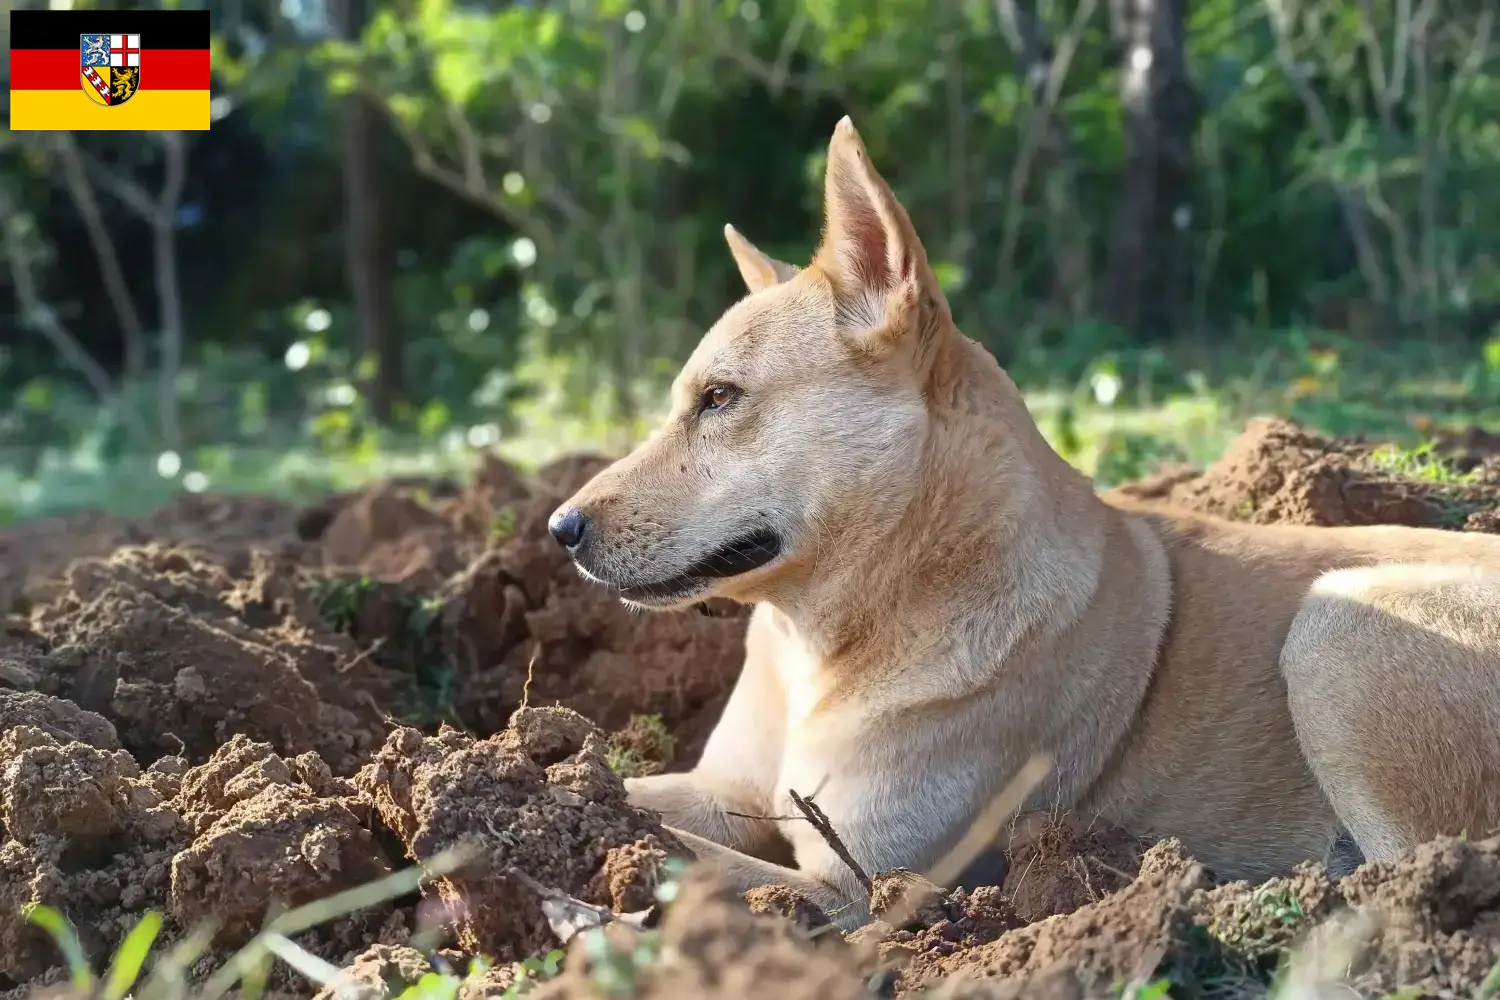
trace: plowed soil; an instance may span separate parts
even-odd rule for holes
[[[745,612],[728,606],[674,615],[634,615],[578,576],[545,532],[546,515],[602,462],[575,456],[527,478],[491,460],[468,487],[437,481],[385,482],[302,509],[263,498],[190,496],[139,522],[87,514],[11,527],[0,533],[0,997],[29,996],[67,980],[54,941],[20,914],[37,902],[65,912],[98,969],[145,911],[166,915],[160,949],[206,927],[211,944],[189,975],[202,980],[275,915],[459,847],[472,852],[464,866],[407,895],[345,914],[293,937],[307,951],[349,971],[352,995],[379,998],[483,954],[495,964],[462,987],[461,997],[517,996],[532,981],[532,997],[612,996],[844,998],[917,994],[943,979],[949,997],[1116,997],[1127,983],[1169,979],[1173,996],[1261,996],[1291,947],[1306,943],[1288,976],[1337,971],[1360,995],[1469,996],[1500,961],[1500,840],[1433,842],[1396,865],[1368,865],[1340,880],[1312,867],[1260,886],[1218,884],[1173,841],[1150,845],[1072,817],[1056,817],[1008,860],[1003,884],[930,897],[897,927],[878,921],[844,941],[820,911],[788,890],[764,889],[741,901],[693,870],[661,901],[673,835],[625,800],[622,775],[691,766],[740,668]],[[1500,531],[1500,447],[1478,432],[1419,456],[1319,437],[1280,422],[1256,422],[1213,468],[1170,471],[1116,491],[1123,502],[1174,505],[1258,523],[1412,524],[1460,530]],[[634,914],[563,946],[560,912]],[[273,996],[308,997],[320,987],[278,962],[266,986]],[[896,914],[887,904],[912,882],[876,878],[874,912]],[[546,980],[532,957],[566,949],[562,973]]]

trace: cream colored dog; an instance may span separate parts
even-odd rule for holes
[[[808,823],[795,819],[788,791],[813,796],[865,870],[926,869],[948,850],[1034,751],[1050,752],[1055,767],[1027,806],[1077,808],[1143,834],[1174,835],[1222,877],[1261,877],[1325,855],[1344,829],[1369,859],[1387,859],[1439,832],[1481,834],[1500,825],[1500,538],[1401,528],[1254,527],[1108,502],[1045,442],[1012,381],[987,352],[958,332],[911,224],[846,118],[835,128],[826,163],[824,243],[804,270],[765,257],[730,227],[725,234],[750,293],[712,326],[673,384],[670,416],[648,441],[595,477],[553,515],[549,527],[584,574],[640,608],[680,608],[714,595],[754,604],[743,672],[698,765],[690,772],[628,781],[631,801],[659,812],[700,856],[721,866],[740,889],[788,883],[852,927],[869,918],[859,881]]]

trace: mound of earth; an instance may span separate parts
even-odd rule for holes
[[[53,583],[72,562],[82,558],[106,556],[120,547],[153,543],[164,545],[180,544],[217,550],[244,550],[253,546],[277,546],[296,537],[295,527],[301,512],[296,506],[265,497],[182,493],[175,502],[147,517],[133,520],[84,511],[12,525],[0,532],[0,614],[26,614],[34,604],[44,602],[53,594]]]
[[[485,741],[445,728],[430,738],[413,729],[397,729],[354,782],[386,825],[399,836],[411,860],[430,861],[446,850],[466,845],[477,852],[477,860],[435,882],[435,891],[455,924],[459,945],[471,953],[506,961],[519,960],[557,944],[541,904],[527,879],[586,902],[622,910],[649,907],[669,849],[682,850],[675,838],[661,827],[659,817],[628,805],[622,779],[608,766],[606,737],[576,712],[559,707],[517,710],[507,730]]]
[[[1201,472],[1180,467],[1168,469],[1139,482],[1122,485],[1108,495],[1130,503],[1156,503],[1256,524],[1284,523],[1323,526],[1391,524],[1500,533],[1500,452],[1492,448],[1492,437],[1481,433],[1449,438],[1427,452],[1402,452],[1387,445],[1322,437],[1280,419],[1254,419],[1217,462]]]
[[[123,747],[145,762],[171,752],[200,763],[234,735],[247,735],[293,755],[314,750],[343,773],[354,770],[385,734],[382,707],[395,704],[402,680],[368,656],[351,637],[336,632],[320,616],[312,581],[297,559],[263,550],[228,556],[209,550],[152,544],[73,562],[56,599],[33,610],[29,627],[40,643],[26,663],[38,690],[67,700],[111,722]]]
[[[599,1000],[626,993],[637,998],[727,1000],[756,996],[772,996],[794,1000],[868,1000],[872,995],[852,953],[840,948],[819,948],[792,921],[754,913],[710,873],[694,871],[678,884],[676,898],[663,917],[659,933],[646,939],[622,926],[609,924],[599,938],[580,937],[570,949],[563,973],[527,995],[540,1000]]]
[[[274,913],[328,896],[454,848],[473,852],[464,866],[405,896],[377,903],[293,936],[300,947],[347,972],[357,997],[392,996],[430,972],[461,972],[480,954],[496,963],[463,984],[460,998],[500,997],[529,979],[536,997],[652,996],[914,996],[941,981],[947,997],[1109,997],[1125,983],[1169,978],[1173,996],[1261,995],[1289,950],[1313,942],[1291,973],[1341,977],[1364,995],[1470,995],[1500,959],[1500,841],[1434,841],[1394,865],[1368,865],[1341,881],[1314,867],[1259,885],[1219,885],[1173,842],[1152,845],[1074,816],[1027,818],[994,880],[897,906],[924,883],[909,872],[875,876],[872,925],[844,940],[819,909],[787,887],[767,886],[740,899],[696,869],[659,896],[680,846],[658,818],[628,805],[620,776],[690,765],[720,710],[743,656],[744,613],[637,615],[579,577],[545,530],[546,516],[604,463],[579,455],[527,476],[491,460],[468,487],[433,479],[390,480],[302,507],[256,498],[188,496],[146,520],[82,514],[0,529],[0,1000],[66,981],[53,942],[21,915],[34,902],[66,913],[97,968],[146,910],[164,913],[163,948],[207,924],[214,936],[193,977],[215,970]],[[1168,473],[1117,491],[1127,503],[1164,503],[1262,523],[1351,524],[1390,522],[1473,530],[1499,529],[1500,461],[1494,436],[1473,431],[1419,454],[1321,438],[1280,422],[1258,422],[1208,471]],[[265,996],[303,999],[320,988],[278,961]],[[575,928],[610,912],[628,916],[564,944]],[[566,947],[563,973],[549,979],[538,957]]]
[[[604,463],[584,455],[553,463],[530,485],[510,467],[490,459],[467,490],[438,480],[388,481],[299,510],[269,501],[191,496],[142,523],[78,516],[0,531],[0,575],[12,613],[0,651],[0,687],[62,698],[113,725],[120,745],[144,762],[170,752],[200,763],[235,734],[270,743],[283,754],[317,753],[339,774],[353,773],[381,743],[393,719],[424,727],[448,721],[482,734],[498,732],[519,703],[566,703],[608,729],[626,729],[644,720],[671,738],[679,766],[691,763],[721,709],[742,657],[743,613],[638,615],[580,577],[545,531],[545,520],[562,498]]]
[[[602,459],[576,455],[543,468],[530,486],[505,464],[488,460],[470,489],[446,495],[399,483],[380,483],[303,521],[304,534],[317,528],[323,569],[343,584],[330,584],[324,606],[378,660],[414,675],[418,691],[405,718],[416,723],[450,720],[482,734],[499,731],[519,703],[568,705],[610,731],[625,728],[638,716],[650,716],[674,735],[681,763],[690,764],[716,720],[743,656],[744,613],[723,607],[715,614],[642,615],[629,613],[607,591],[582,579],[544,529],[549,515],[563,499],[607,463]]]

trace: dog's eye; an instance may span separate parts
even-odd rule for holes
[[[720,384],[711,386],[704,391],[700,399],[699,413],[723,409],[736,399],[739,394],[739,390],[732,386]]]

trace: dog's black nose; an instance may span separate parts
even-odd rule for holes
[[[588,519],[574,507],[563,507],[554,512],[549,519],[548,526],[549,532],[555,540],[569,550],[576,548],[582,542],[588,527]]]

